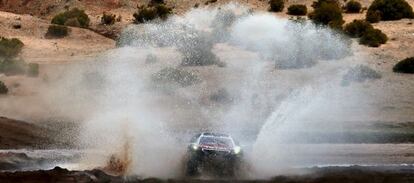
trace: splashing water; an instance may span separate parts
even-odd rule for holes
[[[336,33],[306,21],[298,22],[282,19],[266,13],[250,13],[247,8],[237,4],[230,4],[217,9],[194,9],[182,16],[174,16],[165,21],[130,26],[126,28],[117,44],[119,48],[109,51],[84,68],[78,66],[71,68],[67,67],[62,80],[64,84],[54,85],[50,90],[57,90],[52,95],[57,99],[66,99],[59,105],[53,104],[56,109],[54,115],[77,116],[76,120],[83,121],[79,147],[87,149],[95,149],[104,155],[83,157],[83,162],[105,167],[111,157],[116,156],[127,165],[121,168],[123,173],[149,177],[171,178],[181,176],[183,163],[188,137],[202,130],[210,130],[227,132],[240,139],[242,144],[253,144],[253,152],[248,156],[249,160],[257,162],[254,167],[257,171],[263,173],[252,176],[265,176],[274,173],[274,169],[284,165],[273,154],[287,154],[274,143],[283,143],[290,137],[288,124],[310,114],[309,108],[315,108],[312,101],[322,88],[313,81],[327,76],[335,83],[334,79],[341,67],[326,60],[341,60],[350,54],[349,43]],[[167,67],[177,69],[180,74],[171,74],[165,83],[155,83],[153,75]],[[197,76],[200,82],[184,87],[177,85],[174,80],[184,75],[184,81],[189,81],[188,77]],[[214,102],[210,98],[215,91],[225,91],[229,95],[227,100]],[[82,72],[92,72],[92,82],[86,81]],[[83,107],[73,103],[88,103],[88,110],[82,112]]]

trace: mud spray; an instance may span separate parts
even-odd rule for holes
[[[348,119],[352,114],[352,109],[362,96],[352,89],[340,86],[340,81],[346,65],[359,59],[353,53],[351,44],[339,34],[325,28],[316,26],[308,21],[283,19],[267,13],[253,13],[245,7],[235,4],[230,4],[220,8],[194,9],[181,16],[174,16],[165,21],[130,26],[123,32],[117,49],[111,50],[95,60],[77,65],[70,69],[66,67],[59,85],[51,85],[54,90],[62,88],[54,93],[48,92],[48,96],[65,99],[65,106],[54,105],[56,114],[64,111],[66,115],[76,116],[82,125],[79,146],[86,149],[92,149],[98,153],[83,158],[82,163],[100,166],[127,175],[136,175],[144,177],[174,178],[182,176],[186,145],[191,135],[204,130],[229,133],[239,140],[245,151],[245,159],[250,168],[243,175],[254,178],[266,178],[276,175],[288,167],[300,165],[300,161],[285,144],[306,142],[310,136],[303,136],[301,132],[311,130],[329,130],[333,126],[341,131],[340,122],[330,126],[321,123]]]

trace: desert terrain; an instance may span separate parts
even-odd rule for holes
[[[294,69],[276,69],[273,62],[259,53],[269,44],[255,40],[255,35],[266,35],[268,30],[275,29],[276,40],[294,37],[286,31],[279,31],[291,16],[286,14],[288,5],[305,4],[310,12],[313,0],[288,0],[283,12],[268,12],[269,4],[264,0],[195,0],[166,0],[165,4],[172,7],[171,25],[156,22],[154,27],[134,23],[133,15],[139,6],[150,2],[139,0],[69,0],[65,1],[43,0],[0,0],[0,37],[17,38],[25,44],[17,58],[27,63],[40,64],[38,77],[0,74],[0,79],[8,88],[8,93],[0,96],[0,182],[316,182],[414,182],[414,75],[393,72],[393,67],[401,60],[414,55],[414,19],[386,21],[371,24],[389,36],[387,43],[375,48],[358,44],[358,39],[338,40],[321,30],[325,40],[310,38],[298,44],[311,47],[333,47],[334,52],[349,51],[350,55],[332,60],[319,60],[313,67]],[[244,168],[235,179],[211,177],[185,178],[182,172],[182,156],[190,136],[204,130],[216,130],[228,132],[241,141],[248,159]],[[180,22],[190,22],[203,31],[213,29],[205,22],[212,22],[221,9],[255,13],[250,23],[242,24],[244,15],[240,15],[238,27],[247,29],[242,31],[231,29],[237,38],[253,36],[246,42],[235,40],[218,41],[212,45],[212,52],[226,65],[180,66],[181,55],[174,46],[160,46],[145,42],[145,33],[159,33],[149,38],[168,44],[168,35],[188,31]],[[52,39],[45,36],[52,19],[56,14],[76,7],[84,10],[91,20],[88,28],[71,27],[67,37]],[[167,67],[177,68],[198,75],[190,86],[160,86],[153,84],[154,74]],[[342,85],[343,77],[349,69],[364,64],[379,73],[381,78]],[[112,25],[102,25],[101,20],[103,13],[111,13],[121,18]],[[365,18],[365,11],[358,13],[342,13],[346,23]],[[360,0],[363,7],[369,7],[373,0]],[[286,44],[275,48],[283,51],[295,45]],[[275,25],[266,25],[266,20],[276,21]],[[414,8],[414,0],[406,1]],[[157,61],[147,61],[154,55]],[[344,44],[349,47],[342,49],[338,45]],[[116,162],[110,161],[111,157],[117,157]],[[181,28],[173,27],[176,22]]]

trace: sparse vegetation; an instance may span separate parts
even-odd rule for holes
[[[112,14],[103,13],[102,17],[101,18],[101,24],[106,25],[113,25],[115,23],[116,19],[116,15]]]
[[[379,79],[382,77],[381,74],[376,71],[365,65],[358,65],[348,70],[348,72],[343,76],[342,85],[345,86],[349,85],[352,82],[365,82],[366,80],[370,80]]]
[[[85,28],[89,27],[90,20],[88,16],[85,12],[84,10],[81,10],[77,8],[73,8],[73,9],[64,12],[57,15],[53,18],[51,22],[52,24],[63,25],[67,25],[74,26],[78,27]],[[78,25],[76,22],[76,21],[79,23]]]
[[[7,75],[16,75],[25,74],[26,72],[27,65],[24,61],[20,60],[8,59],[3,59],[5,60],[0,60],[0,73],[3,73]]]
[[[362,20],[355,20],[352,22],[347,24],[344,29],[345,33],[350,36],[356,38],[360,38],[359,43],[365,45],[372,47],[377,47],[387,42],[388,38],[382,31],[378,29],[374,29],[374,28],[369,22]]]
[[[270,7],[270,11],[275,12],[279,12],[283,11],[284,7],[284,0],[271,0],[269,1]]]
[[[1,37],[0,38],[0,58],[10,58],[14,57],[18,55],[22,49],[24,45],[19,39],[15,38],[9,39]]]
[[[377,29],[370,29],[366,31],[360,39],[360,44],[366,45],[372,47],[378,47],[382,44],[384,44],[387,42],[388,38],[381,30]]]
[[[158,18],[162,19],[166,19],[171,14],[172,10],[172,9],[168,7],[164,4],[154,4],[152,5],[142,6],[138,7],[138,11],[135,13],[133,15],[135,23],[142,23],[153,20]]]
[[[174,84],[178,85],[182,87],[185,87],[198,83],[200,80],[196,74],[192,72],[186,71],[182,69],[178,68],[167,67],[152,75],[152,80],[158,83],[170,84]]]
[[[359,13],[361,10],[362,6],[360,2],[353,0],[351,0],[347,2],[345,6],[346,12],[349,13]]]
[[[410,57],[401,61],[394,66],[393,69],[394,72],[403,73],[405,73],[414,74],[414,57]]]
[[[69,28],[67,26],[57,25],[52,24],[52,25],[49,26],[47,31],[46,36],[48,38],[61,38],[67,36],[69,32]]]
[[[348,35],[352,37],[357,38],[361,37],[369,30],[370,30],[374,29],[372,25],[368,22],[364,20],[354,20],[353,22],[346,24],[344,30],[346,33]]]
[[[412,7],[404,0],[374,0],[368,9],[366,20],[374,23],[378,15],[380,16],[379,20],[399,20],[403,18],[414,18],[414,13]]]
[[[308,15],[310,19],[312,19],[313,22],[317,24],[328,25],[332,28],[341,29],[344,22],[341,9],[338,2],[334,0],[320,0],[311,5],[314,7],[314,11],[312,12]]]
[[[302,16],[307,14],[307,9],[306,5],[296,4],[297,5],[292,5],[288,7],[288,12],[287,14],[291,15],[295,15]]]
[[[0,95],[3,95],[8,93],[8,89],[7,86],[3,83],[5,82],[0,81]]]

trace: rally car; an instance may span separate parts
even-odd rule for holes
[[[186,166],[186,172],[187,176],[193,176],[199,174],[203,170],[214,170],[214,173],[221,174],[219,175],[233,176],[235,172],[239,165],[242,153],[240,146],[237,145],[231,136],[225,134],[213,133],[206,132],[195,135],[191,140],[191,142],[188,147],[188,158]]]

